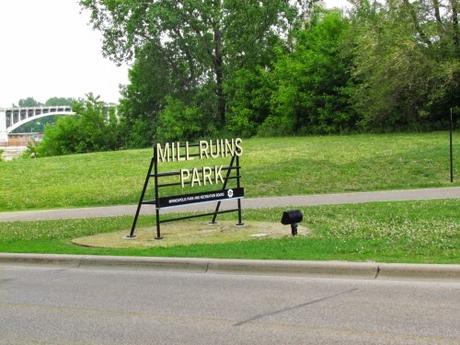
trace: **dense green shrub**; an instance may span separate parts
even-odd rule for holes
[[[109,108],[95,97],[89,95],[86,101],[73,103],[73,110],[77,115],[59,118],[55,125],[46,127],[42,142],[36,148],[36,152],[38,156],[47,156],[110,150],[114,150],[120,148],[122,144],[119,125],[115,113],[115,109]]]
[[[233,78],[227,83],[226,90],[229,100],[229,108],[227,116],[227,129],[232,133],[247,137],[257,134],[258,126],[264,122],[271,112],[270,106],[270,102],[274,89],[273,83],[272,83],[270,70],[259,67],[254,70],[246,69],[242,69],[234,73]]]
[[[279,135],[313,133],[327,134],[332,133],[339,133],[354,128],[357,118],[350,106],[350,101],[346,94],[346,90],[350,79],[350,71],[351,59],[345,52],[344,47],[350,24],[340,11],[325,11],[318,8],[314,13],[307,27],[295,33],[295,44],[293,50],[279,56],[273,72],[277,88],[271,99],[271,115],[267,119],[260,132],[265,133],[270,129]]]

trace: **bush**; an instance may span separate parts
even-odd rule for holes
[[[38,156],[48,156],[109,150],[119,149],[122,145],[119,125],[115,113],[115,109],[110,109],[96,97],[89,95],[87,101],[74,103],[73,109],[76,114],[75,116],[65,117],[59,118],[55,125],[46,127],[42,142],[36,148],[36,152]]]

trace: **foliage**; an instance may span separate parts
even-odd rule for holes
[[[369,130],[383,130],[420,129],[445,127],[449,107],[460,102],[460,51],[458,45],[458,24],[452,25],[457,15],[446,1],[433,1],[419,0],[411,2],[405,0],[398,3],[373,3],[366,1],[356,8],[353,18],[354,64],[353,74],[356,86],[351,90],[351,97],[356,110],[362,115],[362,128]]]
[[[149,147],[155,140],[157,118],[159,113],[165,106],[165,99],[167,96],[182,99],[190,99],[193,95],[192,91],[182,90],[180,86],[187,84],[187,79],[181,67],[172,63],[170,58],[166,55],[151,41],[144,47],[138,50],[136,60],[129,72],[130,84],[125,87],[122,91],[123,98],[122,98],[119,109],[122,116],[122,130],[126,139],[126,146],[133,147]]]
[[[156,132],[156,138],[161,142],[172,141],[191,140],[196,139],[202,135],[205,135],[213,132],[213,128],[209,121],[206,120],[198,108],[194,106],[187,106],[181,101],[170,97],[166,97],[166,107],[160,112]]]
[[[265,64],[270,59],[272,43],[279,40],[280,35],[285,35],[295,19],[295,8],[286,0],[268,0],[244,2],[232,0],[216,1],[178,0],[179,1],[162,0],[150,2],[142,2],[131,0],[118,1],[104,0],[79,0],[82,6],[91,11],[91,16],[94,27],[102,31],[104,38],[104,53],[117,61],[125,61],[134,57],[142,59],[148,45],[152,58],[164,57],[174,73],[173,77],[183,81],[168,96],[177,97],[177,93],[197,95],[196,99],[178,98],[187,104],[197,104],[206,117],[216,127],[221,128],[226,124],[227,99],[224,88],[227,80],[231,78],[232,73],[243,67],[250,68]],[[211,108],[203,107],[198,101],[203,94],[207,94],[207,105],[211,104]],[[169,73],[171,69],[154,69],[164,75]],[[150,84],[157,88],[164,86],[153,80]],[[151,112],[156,114],[156,109],[152,107]],[[130,113],[126,116],[137,116]]]
[[[278,44],[272,49],[276,57],[269,67],[252,70],[242,69],[236,72],[228,87],[229,103],[229,119],[228,128],[233,132],[249,136],[257,133],[262,136],[285,135],[307,133],[336,133],[352,130],[357,122],[357,115],[352,109],[347,92],[350,79],[351,56],[345,50],[350,23],[339,11],[326,11],[318,6],[312,13],[304,28],[299,28],[291,34],[292,44],[288,47]]]
[[[42,142],[37,146],[36,151],[39,156],[63,155],[64,154],[89,152],[107,150],[112,150],[120,148],[121,144],[118,122],[114,109],[107,108],[105,104],[95,97],[90,94],[85,102],[74,102],[73,109],[77,115],[59,118],[55,125],[46,127],[44,136]]]
[[[22,107],[29,107],[50,106],[71,106],[75,100],[74,98],[56,97],[52,97],[47,100],[44,104],[36,100],[32,97],[26,97],[28,98],[20,99],[17,106]]]
[[[227,127],[233,134],[245,137],[249,137],[255,135],[259,127],[265,120],[269,116],[271,111],[270,100],[272,96],[274,87],[272,78],[269,70],[260,67],[252,70],[246,69],[241,69],[235,72],[232,79],[227,83],[226,92],[229,98],[229,106]]]
[[[24,99],[20,99],[18,102],[18,106],[21,107],[34,107],[43,105],[43,104],[39,102],[32,97],[28,97]]]
[[[58,97],[51,97],[45,102],[45,106],[72,106],[72,105],[75,100],[74,98]]]
[[[30,140],[27,145],[27,146],[26,150],[23,151],[20,157],[25,158],[36,158],[37,156],[37,148],[38,144],[33,140]]]
[[[299,30],[295,33],[295,43],[292,51],[282,53],[275,65],[273,73],[277,88],[272,96],[271,103],[272,112],[266,123],[262,127],[261,132],[266,134],[268,129],[272,128],[271,134],[284,135],[294,133],[319,133],[323,134],[338,133],[354,127],[356,120],[356,116],[350,109],[350,103],[345,91],[349,80],[349,67],[352,59],[343,52],[343,46],[349,27],[349,23],[339,11],[324,11],[319,7],[313,14],[306,28]]]
[[[265,0],[252,2],[187,0],[142,2],[131,0],[79,0],[82,6],[91,12],[93,26],[104,34],[104,53],[119,62],[134,59],[129,85],[124,89],[121,107],[123,128],[127,146],[146,146],[157,140],[168,140],[182,133],[192,132],[194,136],[206,135],[208,128],[199,124],[203,118],[215,128],[243,136],[254,136],[345,133],[363,131],[427,130],[445,128],[449,107],[458,107],[460,100],[460,36],[457,0],[423,0],[387,2],[371,0],[353,1],[351,12],[344,14],[337,10],[326,10],[312,1]],[[178,116],[165,108],[173,98],[188,108],[197,110]],[[183,129],[165,128],[166,119],[186,118],[197,115],[196,121],[181,121]],[[196,133],[196,126],[201,127],[201,133]]]

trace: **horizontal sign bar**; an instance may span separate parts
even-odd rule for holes
[[[226,189],[222,190],[199,193],[183,195],[172,196],[159,198],[157,206],[159,208],[164,208],[190,204],[200,203],[214,201],[227,200],[243,198],[244,196],[244,188],[234,188],[232,189]]]
[[[160,220],[160,223],[166,223],[175,221],[179,220],[183,220],[195,218],[208,216],[212,216],[216,214],[221,214],[234,212],[238,212],[239,210],[237,207],[236,209],[232,209],[214,212],[197,214],[192,214],[192,215],[174,218],[169,218],[164,220]]]

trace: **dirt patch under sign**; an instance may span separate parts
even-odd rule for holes
[[[204,222],[190,221],[186,222],[162,224],[161,229],[163,240],[154,240],[156,227],[142,228],[137,229],[135,239],[126,239],[126,235],[130,232],[128,229],[111,233],[106,233],[83,237],[72,240],[74,244],[91,247],[126,248],[172,247],[170,246],[212,243],[219,243],[243,241],[258,239],[287,237],[291,236],[289,226],[284,226],[278,223],[260,222],[249,222],[241,227],[235,226],[235,221],[222,221],[215,224],[211,224]],[[298,230],[298,236],[304,236],[308,234],[308,229],[299,225]]]

